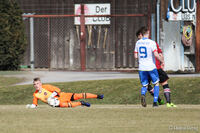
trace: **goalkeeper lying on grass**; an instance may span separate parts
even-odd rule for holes
[[[62,91],[58,88],[54,86],[48,84],[44,85],[42,85],[40,78],[34,78],[33,83],[34,87],[36,90],[33,95],[34,96],[32,104],[29,104],[25,107],[30,108],[36,108],[38,104],[38,100],[40,100],[49,105],[53,107],[74,107],[82,105],[85,106],[90,107],[90,103],[82,101],[72,102],[73,101],[80,99],[85,99],[92,98],[103,99],[104,97],[104,95],[99,95],[88,93],[70,93],[60,92]]]

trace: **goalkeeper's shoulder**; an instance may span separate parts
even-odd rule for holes
[[[58,93],[62,92],[61,91],[60,88],[57,87],[49,84],[45,84],[41,86],[43,87],[42,88],[46,89],[47,90],[52,92],[55,91]]]

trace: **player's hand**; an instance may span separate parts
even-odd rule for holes
[[[53,107],[55,107],[59,106],[60,102],[58,99],[59,98],[52,97],[54,98],[50,97],[47,99],[48,104]]]
[[[28,104],[27,103],[26,108],[33,108],[31,109],[36,108],[38,107],[34,104]]]
[[[49,96],[52,98],[58,95],[59,94],[55,91]]]
[[[50,104],[51,100],[54,98],[50,96],[49,98],[48,96],[47,103]]]
[[[164,65],[166,64],[162,63],[161,64],[161,69],[165,70],[164,69]]]

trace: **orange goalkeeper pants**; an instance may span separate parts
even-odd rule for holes
[[[97,98],[97,95],[96,94],[86,93],[69,93],[62,92],[60,93],[60,97],[58,97],[58,98],[60,102],[60,107],[73,107],[80,106],[81,104],[81,102],[72,102],[72,101],[80,99],[86,99],[93,98]]]

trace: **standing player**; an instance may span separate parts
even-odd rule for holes
[[[143,38],[137,41],[136,44],[134,52],[134,56],[137,60],[138,58],[139,66],[139,73],[140,81],[142,85],[141,92],[141,103],[143,107],[147,107],[146,106],[145,96],[149,82],[149,78],[151,78],[152,82],[154,85],[154,92],[153,107],[157,107],[158,106],[157,104],[159,93],[159,78],[157,70],[155,64],[155,57],[161,62],[163,62],[163,60],[159,55],[157,51],[156,44],[154,41],[149,39],[149,30],[146,28],[144,28],[141,32],[143,36]]]
[[[165,62],[161,63],[160,62],[156,57],[155,59],[156,63],[156,67],[158,71],[160,81],[159,81],[162,86],[164,90],[164,94],[167,104],[166,103],[167,107],[176,107],[176,105],[171,102],[170,94],[171,92],[167,81],[168,81],[169,78],[167,74],[163,69],[164,69],[164,63]],[[140,28],[138,32],[136,34],[137,38],[140,39],[143,37],[142,32],[145,28],[146,27],[141,27],[143,28]],[[159,57],[160,55],[163,59],[163,56],[162,51],[157,43],[156,43],[158,54],[159,52]],[[149,84],[148,86],[148,90],[152,96],[154,95],[154,91],[151,85]],[[158,97],[158,102],[160,105],[164,104],[160,97]]]
[[[90,107],[90,103],[89,103],[82,101],[72,102],[79,99],[85,99],[92,98],[103,99],[104,97],[104,95],[99,95],[88,93],[70,93],[60,92],[62,91],[58,88],[54,86],[48,84],[44,85],[42,85],[40,78],[34,78],[33,85],[34,83],[34,87],[36,90],[33,95],[34,96],[32,104],[29,104],[25,107],[30,108],[36,108],[38,104],[38,100],[41,100],[42,102],[47,103],[51,106],[54,107],[74,107],[82,105],[85,106]]]

